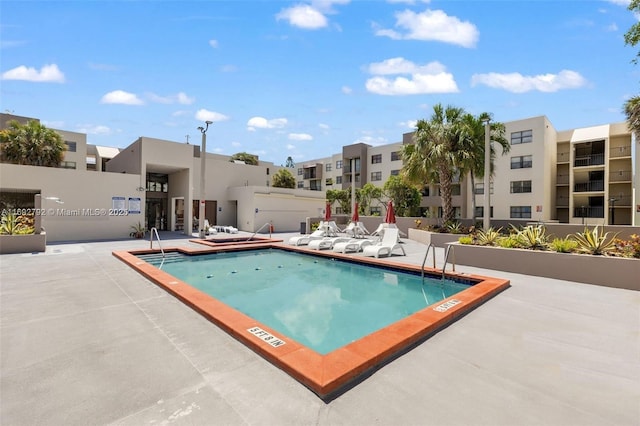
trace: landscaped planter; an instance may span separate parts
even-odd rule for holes
[[[44,232],[40,234],[16,235],[0,235],[0,254],[22,253],[43,252],[46,250],[46,235]]]
[[[462,235],[461,234],[441,233],[434,232],[412,228],[408,228],[408,239],[416,241],[428,245],[431,243],[437,247],[445,247],[447,243],[457,242]]]
[[[636,259],[582,254],[574,254],[518,249],[482,246],[452,243],[453,261],[458,264],[497,270],[585,283],[640,291],[640,259]]]

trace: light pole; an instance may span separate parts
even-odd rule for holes
[[[206,204],[205,201],[206,197],[205,192],[206,151],[206,133],[210,124],[212,124],[212,121],[205,121],[206,127],[198,127],[202,134],[201,151],[200,155],[201,159],[200,193],[199,216],[199,238],[205,238],[206,231],[205,228],[205,208]]]
[[[483,229],[487,231],[490,227],[490,177],[491,169],[490,171],[491,153],[491,132],[490,119],[487,117],[484,121],[485,127],[485,138],[484,173],[484,193],[483,202],[484,206],[483,211]]]
[[[615,211],[614,206],[615,208],[615,203],[617,200],[617,199],[612,197],[612,198],[609,199],[610,205],[611,221],[610,225],[615,225]]]

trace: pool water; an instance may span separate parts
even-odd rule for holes
[[[323,355],[372,333],[469,287],[469,284],[426,277],[423,283],[420,275],[275,249],[265,249],[192,256],[184,256],[162,264],[163,270],[267,326]],[[159,266],[161,260],[152,260],[142,255],[142,259]]]

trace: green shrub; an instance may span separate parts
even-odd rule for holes
[[[610,231],[603,234],[599,231],[598,226],[590,230],[586,226],[584,232],[575,234],[574,237],[578,244],[578,250],[585,253],[596,255],[603,255],[615,248],[615,239],[619,233],[616,233],[613,237],[609,238]]]
[[[487,230],[479,230],[476,235],[476,240],[479,245],[493,246],[496,245],[497,239],[501,236],[500,232],[502,228],[495,229],[491,227]]]
[[[445,222],[444,228],[445,232],[450,233],[456,234],[460,234],[464,232],[464,228],[460,222],[456,221],[451,221],[446,223]]]
[[[497,246],[505,248],[520,248],[522,247],[517,237],[513,235],[502,237],[497,238],[496,243]]]
[[[471,236],[461,236],[460,238],[459,236],[458,242],[461,244],[468,245],[472,245],[473,243],[473,237]]]
[[[553,251],[563,253],[570,253],[575,251],[578,246],[578,242],[570,237],[560,239],[556,238],[549,243],[549,248]]]
[[[515,233],[516,238],[521,247],[529,249],[540,250],[545,249],[547,246],[548,239],[544,225],[530,225],[520,230],[511,225]]]

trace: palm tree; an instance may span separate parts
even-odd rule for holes
[[[463,118],[465,135],[465,154],[460,168],[462,177],[468,173],[470,175],[472,191],[472,206],[473,218],[475,219],[476,204],[475,183],[475,178],[484,178],[485,164],[485,122],[492,119],[492,114],[485,112],[477,116],[466,114]],[[510,143],[505,137],[505,128],[504,124],[497,122],[491,122],[491,141],[500,144],[503,156],[510,151]],[[496,152],[492,143],[491,145],[490,160],[490,177],[494,174]],[[488,187],[483,190],[490,190]]]
[[[61,136],[53,130],[46,127],[35,120],[28,121],[27,124],[20,124],[18,121],[12,120],[8,124],[6,129],[0,130],[0,162],[12,163],[14,164],[53,167],[59,167],[64,155],[66,146]]]
[[[640,135],[640,96],[634,96],[627,100],[624,105],[624,111],[626,115],[631,131],[637,135]]]
[[[418,120],[413,138],[414,144],[403,145],[402,153],[404,164],[402,172],[409,182],[416,184],[437,183],[440,185],[444,224],[454,219],[452,204],[452,185],[453,177],[463,164],[467,155],[464,149],[465,143],[464,121],[463,120],[465,113],[463,109],[450,106],[444,107],[440,104],[436,104],[433,108],[433,113],[430,120]]]

